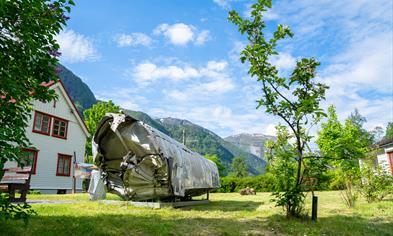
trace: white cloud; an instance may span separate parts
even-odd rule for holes
[[[146,84],[154,81],[160,79],[166,78],[177,81],[180,80],[187,79],[200,76],[198,70],[191,67],[187,66],[182,67],[174,65],[166,66],[158,66],[150,62],[147,62],[136,65],[131,71],[126,72],[129,76],[130,74],[138,84]]]
[[[285,70],[289,70],[294,68],[296,64],[296,60],[291,54],[283,52],[282,52],[277,55],[273,56],[271,59],[271,63],[277,67],[277,69]]]
[[[91,39],[81,34],[76,33],[72,30],[67,29],[62,31],[56,36],[56,40],[60,46],[60,52],[62,53],[61,57],[60,57],[62,61],[70,63],[74,63],[88,61],[93,61],[98,60],[100,56],[95,48]]]
[[[154,30],[154,34],[159,35],[161,34],[165,36],[172,44],[177,45],[185,45],[189,42],[193,40],[194,36],[193,27],[182,23],[178,23],[173,25],[163,24],[160,25]]]
[[[212,1],[221,7],[225,9],[229,6],[229,0],[214,0]]]
[[[265,132],[263,134],[275,136],[277,135],[276,130],[276,125],[274,124],[268,124],[265,129]]]
[[[136,66],[131,69],[126,71],[125,75],[132,78],[140,85],[146,85],[161,79],[169,79],[175,81],[186,80],[192,78],[202,77],[219,78],[227,77],[224,71],[228,65],[226,61],[209,61],[205,67],[195,68],[191,66],[187,65],[174,65],[160,66],[156,64],[148,61],[136,65]]]
[[[122,108],[132,110],[140,110],[142,106],[148,103],[148,101],[145,97],[140,95],[140,91],[134,88],[115,88],[112,90],[107,90],[99,91],[99,92],[95,94],[97,99],[104,101],[112,100],[115,104],[119,105]]]
[[[210,37],[210,32],[208,30],[204,30],[200,32],[197,36],[195,40],[195,44],[198,45],[203,45]]]
[[[136,46],[142,45],[143,46],[149,46],[152,44],[152,40],[148,35],[141,33],[133,33],[129,34],[121,34],[116,36],[114,40],[117,44],[119,47]]]
[[[210,32],[207,30],[198,31],[196,27],[182,23],[178,23],[172,25],[166,24],[162,24],[156,27],[153,32],[156,35],[163,35],[168,41],[174,45],[180,46],[184,46],[191,42],[192,42],[196,45],[203,45],[210,37]]]

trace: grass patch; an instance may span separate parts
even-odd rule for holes
[[[270,201],[270,193],[259,193],[255,196],[241,196],[237,193],[214,193],[210,194],[211,203],[207,205],[202,205],[176,209],[169,208],[156,210],[147,208],[139,208],[131,206],[108,205],[97,202],[88,202],[88,194],[60,195],[29,195],[27,199],[66,200],[79,200],[78,202],[67,204],[41,204],[32,205],[39,215],[32,217],[28,225],[24,226],[23,222],[17,221],[0,221],[0,235],[117,235],[121,234],[126,235],[393,235],[393,199],[377,203],[368,204],[362,199],[353,210],[348,208],[342,203],[338,192],[319,192],[319,218],[317,224],[306,220],[289,220],[285,219],[283,210],[274,206]],[[108,195],[108,199],[120,199],[114,195]],[[308,199],[306,207],[310,208],[310,199]]]

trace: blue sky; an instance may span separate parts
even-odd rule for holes
[[[146,0],[124,1],[84,1],[77,1],[71,12],[68,26],[57,37],[62,53],[60,61],[88,84],[98,99],[111,100],[127,109],[143,111],[154,117],[175,117],[189,120],[210,129],[223,137],[243,132],[273,134],[275,125],[281,121],[264,113],[263,109],[256,110],[255,100],[260,97],[260,85],[247,75],[247,66],[239,62],[238,55],[247,42],[232,23],[227,21],[228,10],[235,9],[243,16],[249,16],[249,8],[253,1],[229,0],[185,0],[151,1]],[[282,0],[273,2],[273,8],[264,16],[268,24],[267,35],[272,32],[278,23],[288,25],[295,34],[294,39],[282,41],[279,46],[280,56],[271,59],[280,69],[283,74],[289,74],[298,59],[305,57],[316,57],[321,63],[317,78],[330,86],[323,108],[335,103],[340,118],[344,120],[356,107],[367,119],[366,128],[371,129],[377,126],[386,126],[387,122],[393,121],[393,30],[393,2],[389,0],[342,0],[296,1]]]

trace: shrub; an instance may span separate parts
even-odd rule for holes
[[[230,176],[224,177],[221,178],[221,187],[216,191],[219,192],[225,193],[232,192],[238,192],[242,189],[247,188],[247,187],[252,188],[257,192],[267,192],[274,191],[276,188],[276,181],[273,175],[266,173],[267,174],[256,176],[250,176],[241,178],[231,177]]]
[[[361,194],[366,198],[367,202],[372,203],[370,202],[380,201],[387,195],[393,192],[393,177],[383,171],[382,171],[380,167],[373,167],[367,164],[362,168],[361,173],[362,177],[361,186],[359,189]]]
[[[31,210],[31,206],[25,203],[23,204],[14,204],[10,202],[9,198],[9,194],[5,193],[0,193],[0,220],[7,220],[12,219],[17,220],[21,219],[26,223],[27,223],[30,216],[37,213],[33,210],[32,208]]]

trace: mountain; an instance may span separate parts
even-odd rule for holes
[[[190,121],[173,118],[161,118],[157,119],[165,128],[170,134],[170,136],[180,142],[183,142],[183,131],[184,129],[185,142],[186,146],[203,155],[206,154],[217,154],[228,171],[233,158],[237,156],[243,157],[249,169],[249,172],[254,175],[263,173],[266,163],[265,161],[250,153],[244,151],[238,147],[226,141],[211,131],[192,123]]]
[[[264,145],[265,141],[270,140],[276,140],[276,137],[262,134],[253,134],[244,133],[236,135],[235,135],[224,138],[224,140],[236,146],[242,150],[246,152],[250,153],[264,160]]]
[[[203,155],[206,154],[217,154],[228,171],[233,158],[237,156],[240,156],[244,157],[250,173],[255,175],[263,173],[266,162],[257,156],[252,154],[236,144],[226,141],[211,131],[185,120],[170,118],[153,119],[148,114],[138,111],[124,110],[124,113],[128,114],[144,122],[170,136],[180,142],[183,142],[183,129],[185,132],[186,142],[186,146]],[[82,113],[86,109],[90,108],[93,104],[97,103],[97,100],[88,86],[77,76],[65,67],[61,66],[62,71],[58,74],[68,92],[76,105],[79,112]]]
[[[144,112],[127,110],[123,110],[124,113],[133,117],[155,128],[169,136],[171,136],[171,134],[166,129],[160,122],[155,120],[145,113]]]
[[[64,86],[69,94],[73,100],[77,109],[82,115],[84,110],[90,108],[93,104],[97,103],[97,101],[94,95],[88,86],[77,76],[63,65],[59,65],[60,69],[61,67],[61,72],[58,74],[60,79],[64,85]]]

